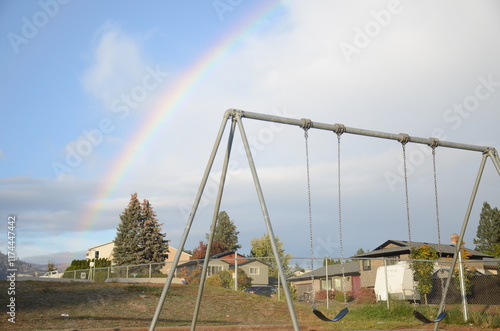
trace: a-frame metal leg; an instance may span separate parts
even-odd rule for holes
[[[175,256],[172,265],[171,270],[167,278],[163,289],[159,299],[158,304],[151,322],[149,329],[149,331],[154,331],[163,306],[167,294],[173,278],[182,252],[190,230],[205,187],[219,147],[230,112],[228,110],[225,114],[213,147],[207,166],[198,191],[190,214],[188,219]]]
[[[241,121],[241,116],[239,112],[236,112],[235,118],[236,118],[243,142],[251,171],[265,222],[278,269],[279,275],[283,282],[283,288],[288,307],[291,317],[293,326],[295,331],[299,331],[299,326],[296,315],[285,274],[283,269],[281,260],[274,233],[271,224],[269,215],[264,198],[251,152],[250,148],[243,125]]]
[[[218,193],[215,204],[213,217],[211,225],[210,230],[205,257],[203,265],[197,298],[193,315],[191,327],[191,331],[195,331],[198,316],[206,278],[209,261],[210,253],[216,226],[224,187],[233,140],[235,128],[235,122],[234,117],[231,124],[231,129],[230,133],[225,157],[219,187]]]
[[[449,273],[441,299],[438,315],[442,313],[444,309],[446,298],[453,274],[453,271],[456,265],[460,249],[461,244],[463,240],[474,202],[478,189],[479,185],[484,169],[488,155],[487,153],[483,153],[483,156],[473,189],[467,210],[465,216],[459,237],[458,242],[456,245],[453,259],[451,264]],[[439,322],[435,322],[433,331],[437,331],[439,326]]]

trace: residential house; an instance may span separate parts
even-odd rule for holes
[[[112,256],[114,246],[114,242],[112,241],[107,243],[95,246],[88,249],[86,255],[86,259],[101,258],[106,258],[113,261],[113,254]],[[167,275],[170,270],[175,256],[177,252],[177,249],[169,245],[169,250],[165,261],[165,265],[159,270],[163,273]],[[185,252],[182,252],[180,258],[179,262],[181,263],[185,261],[190,261],[191,255]]]
[[[114,242],[112,241],[107,243],[106,243],[89,248],[87,251],[85,259],[104,258],[108,258],[106,259],[111,260],[113,259],[112,255],[114,246]]]
[[[380,266],[396,264],[401,259],[410,259],[410,252],[411,248],[416,248],[424,245],[428,245],[436,250],[443,260],[451,260],[455,252],[455,245],[449,244],[441,244],[422,242],[413,242],[394,240],[388,240],[377,247],[372,251],[351,257],[358,259],[361,282],[361,287],[370,288],[374,288],[377,269]],[[470,268],[474,268],[481,273],[486,274],[485,263],[492,256],[467,248],[470,255],[469,259],[477,261],[465,263]],[[487,267],[490,264],[486,263]]]
[[[235,270],[236,264],[238,269],[243,270],[248,276],[252,278],[252,285],[269,285],[269,265],[266,264],[254,258],[249,258],[237,253],[234,251],[228,251],[222,253],[211,255],[208,264],[207,276],[213,275],[222,270]],[[178,269],[185,268],[193,269],[202,267],[204,258],[200,260],[194,260],[184,263],[178,265]]]
[[[307,272],[300,275],[287,278],[288,281],[296,288],[298,296],[302,298],[307,298],[311,293],[313,289],[315,293],[320,290],[350,291],[357,292],[360,288],[360,266],[358,261],[353,262],[347,262],[343,264],[335,264],[321,267],[312,271]]]

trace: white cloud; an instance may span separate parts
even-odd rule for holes
[[[140,41],[124,32],[121,28],[111,22],[107,22],[98,32],[98,43],[93,51],[91,67],[84,74],[82,82],[87,91],[97,98],[103,101],[108,106],[123,93],[130,90],[131,87],[142,81],[147,65],[142,53]]]

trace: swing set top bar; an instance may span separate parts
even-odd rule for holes
[[[244,111],[235,109],[230,109],[226,111],[225,117],[238,116],[245,118],[298,126],[318,129],[332,131],[336,133],[347,133],[372,137],[394,140],[401,142],[406,139],[409,142],[428,145],[437,147],[438,146],[472,151],[481,152],[490,156],[500,176],[500,160],[497,152],[495,148],[487,146],[482,146],[444,141],[434,138],[428,138],[414,137],[403,133],[397,134],[354,128],[350,127],[346,127],[341,124],[330,124],[310,121],[306,119],[296,119]]]

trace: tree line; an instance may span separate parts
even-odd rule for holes
[[[128,265],[148,263],[164,262],[168,255],[168,242],[165,238],[166,234],[162,232],[161,225],[150,202],[145,198],[142,203],[138,200],[137,193],[133,193],[128,205],[120,216],[121,221],[118,226],[114,244],[113,256],[115,265]],[[492,208],[488,203],[484,201],[479,219],[479,223],[474,241],[476,250],[500,258],[500,212],[497,207]],[[220,211],[218,218],[210,250],[211,255],[229,251],[234,251],[242,247],[238,242],[238,232],[235,224],[226,211]],[[249,256],[269,265],[269,277],[277,277],[278,270],[274,256],[269,235],[265,234],[259,238],[255,238],[250,241],[251,249]],[[280,238],[275,237],[284,271],[288,274],[301,268],[297,265],[290,266],[291,255],[286,253]],[[207,250],[208,234],[206,234],[207,241],[202,241],[191,251],[185,251],[192,254],[191,260],[204,259]],[[423,252],[415,252],[415,256],[424,254],[433,257],[435,252]],[[333,264],[341,262],[329,259],[323,263]],[[361,248],[356,254],[365,252]]]

